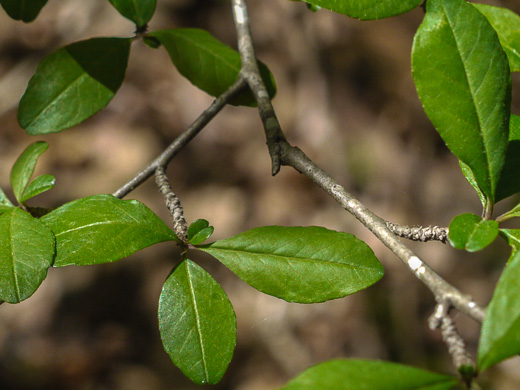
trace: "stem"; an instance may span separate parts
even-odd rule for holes
[[[267,141],[268,148],[272,163],[272,176],[276,175],[280,169],[280,141],[285,141],[286,139],[281,129],[280,123],[277,118],[266,88],[260,74],[253,44],[247,8],[244,0],[233,0],[233,12],[238,40],[238,46],[242,63],[241,75],[247,82],[256,99],[261,119],[263,123]]]
[[[277,173],[279,168],[278,163],[292,167],[309,178],[335,199],[339,204],[353,215],[362,223],[408,267],[433,293],[437,302],[446,302],[455,307],[478,322],[483,322],[485,315],[484,309],[477,305],[470,296],[464,294],[444,280],[413,252],[403,244],[387,225],[385,221],[370,210],[350,194],[329,175],[314,163],[299,149],[290,145],[286,140],[276,116],[269,97],[259,73],[254,52],[246,4],[244,0],[233,0],[233,13],[237,32],[239,49],[242,60],[242,72],[256,98],[266,134],[272,161],[273,175]]]
[[[152,176],[158,167],[166,167],[180,150],[181,150],[212,120],[230,100],[243,90],[247,84],[241,77],[236,82],[225,91],[222,95],[215,99],[213,103],[180,135],[157,157],[146,167],[133,178],[112,194],[116,197],[121,199],[128,194]]]

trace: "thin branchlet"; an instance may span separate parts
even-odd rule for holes
[[[184,216],[183,209],[180,200],[172,190],[164,169],[163,167],[158,167],[155,172],[156,184],[158,185],[159,189],[165,200],[167,208],[169,209],[173,220],[173,229],[177,236],[183,243],[187,243],[188,238],[187,236],[188,226]]]
[[[395,234],[400,237],[408,239],[415,241],[425,242],[430,241],[439,241],[446,244],[448,238],[449,230],[447,227],[430,226],[425,227],[421,226],[415,226],[401,225],[386,221],[386,223],[389,229]]]

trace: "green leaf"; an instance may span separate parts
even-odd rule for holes
[[[471,169],[468,165],[459,160],[459,164],[463,173],[467,180],[470,184],[475,190],[476,191],[484,209],[487,209],[487,204],[488,200],[481,190]]]
[[[40,141],[29,145],[22,153],[16,161],[12,168],[10,179],[14,194],[18,202],[22,203],[23,194],[30,179],[33,174],[38,159],[44,151],[45,152],[48,148],[48,143]]]
[[[498,222],[502,222],[511,218],[518,217],[520,217],[520,204],[519,204],[516,206],[511,210],[505,213],[499,217],[497,217],[497,220]]]
[[[232,306],[227,296],[218,283],[205,271],[190,260],[184,260],[167,279],[161,294],[159,304],[159,327],[164,347],[174,363],[188,377],[197,384],[215,384],[221,380],[232,357],[236,341],[236,317]]]
[[[152,17],[155,11],[156,5],[157,0],[109,0],[112,5],[116,8],[121,15],[128,19],[132,21],[137,25],[138,29],[146,25]]]
[[[15,207],[8,198],[2,189],[0,187],[0,213],[7,211]]]
[[[55,242],[53,234],[48,227],[19,208],[14,208],[0,215],[0,299],[10,303],[17,303],[30,297],[37,289],[46,277],[48,269],[51,265],[55,254]]]
[[[190,224],[189,228],[188,229],[188,240],[190,240],[197,234],[202,230],[208,227],[209,226],[209,222],[207,220],[203,219],[197,219],[197,220]]]
[[[497,34],[483,15],[474,7],[463,0],[428,0],[426,16],[415,37],[412,54],[412,67],[415,84],[426,113],[449,148],[459,159],[470,167],[480,188],[492,205],[495,200],[495,193],[500,174],[504,163],[508,141],[511,93],[511,79],[507,57],[501,47]]]
[[[328,230],[320,227],[290,227],[271,226],[255,228],[228,239],[221,240],[198,248],[214,256],[249,285],[267,294],[278,297],[290,302],[310,303],[326,301],[352,294],[368,287],[376,282],[383,276],[384,270],[372,251],[365,243],[350,234]]]
[[[170,240],[178,240],[173,231],[166,226],[163,221],[144,205],[134,200],[122,200],[109,195],[95,195],[87,198],[75,200],[56,209],[42,217],[41,221],[50,227],[56,237],[57,253],[54,266],[59,267],[70,265],[90,265],[117,261],[153,244]]]
[[[213,226],[209,226],[209,227],[202,230],[193,237],[189,242],[194,245],[198,245],[202,243],[208,239],[213,233],[214,232],[214,228]]]
[[[337,359],[321,363],[306,370],[293,379],[280,390],[310,390],[323,389],[346,390],[436,390],[449,390],[457,387],[458,381],[455,377],[431,372],[413,367],[389,362],[370,360]]]
[[[415,8],[421,4],[422,0],[305,0],[307,3],[322,7],[330,10],[363,20],[372,20],[379,19],[401,14],[409,11]]]
[[[520,229],[500,229],[500,234],[507,240],[508,244],[512,247],[512,251],[511,258],[514,257],[520,248]]]
[[[196,86],[211,95],[217,97],[227,90],[237,79],[241,68],[241,61],[239,53],[221,42],[204,30],[198,29],[179,28],[155,31],[147,35],[158,39],[167,51],[173,63],[181,74]],[[276,87],[273,76],[263,63],[258,62],[261,75],[270,97],[273,98],[276,92]],[[252,106],[256,104],[253,96],[249,90],[232,99],[231,104]]]
[[[131,40],[127,38],[95,38],[75,43],[60,49],[46,57],[39,65],[36,72],[30,80],[27,89],[20,102],[18,114],[18,119],[21,126],[29,134],[44,134],[58,132],[76,125],[87,119],[106,106],[114,96],[123,81],[128,62]]]
[[[214,228],[213,226],[209,226],[209,221],[202,219],[198,219],[191,224],[188,230],[188,240],[191,244],[196,245],[200,244],[206,240],[213,234]]]
[[[48,0],[0,0],[0,3],[8,15],[12,18],[16,20],[21,20],[27,23],[33,21],[37,17],[41,10],[46,4]]]
[[[520,191],[520,174],[519,176],[520,168],[520,116],[515,115],[511,115],[510,126],[509,139],[505,162],[498,184],[496,195],[496,200],[497,202],[510,196]]]
[[[449,225],[449,240],[451,245],[455,248],[460,249],[464,249],[470,252],[479,251],[492,243],[498,234],[498,222],[493,220],[484,220],[480,217],[476,215],[467,213],[459,215],[454,218]]]
[[[34,179],[25,189],[22,196],[21,201],[24,202],[31,198],[36,196],[48,190],[53,188],[55,185],[55,179],[53,175],[45,174],[47,175],[42,175]]]
[[[478,356],[478,365],[481,372],[501,361],[509,357],[520,354],[520,285],[518,281],[520,273],[520,253],[517,252],[508,262],[496,287],[491,301],[486,310],[486,316],[483,323],[479,345]]]
[[[520,16],[509,9],[482,4],[471,4],[474,6],[487,18],[497,33],[503,48],[508,58],[511,71],[516,72],[520,71]]]

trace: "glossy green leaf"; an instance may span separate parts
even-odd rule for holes
[[[471,169],[468,165],[459,160],[459,164],[463,173],[467,180],[474,189],[475,189],[484,209],[488,208],[487,207],[488,200],[481,190]]]
[[[307,3],[318,6],[362,20],[372,20],[379,19],[401,14],[409,11],[415,8],[421,4],[422,0],[305,0]]]
[[[497,202],[510,196],[520,191],[520,116],[515,115],[511,115],[510,124],[510,128],[508,145],[505,162],[498,184],[496,192],[496,200]]]
[[[75,43],[60,49],[46,57],[39,65],[35,73],[31,79],[19,105],[18,118],[21,127],[25,129],[28,134],[42,134],[58,132],[76,125],[87,119],[106,106],[114,96],[123,82],[128,62],[131,40],[126,38],[94,38]]]
[[[156,5],[157,0],[109,0],[112,5],[118,10],[118,12],[126,18],[132,21],[140,28],[147,24],[152,17],[155,11]]]
[[[22,196],[21,201],[24,202],[31,198],[32,198],[48,190],[54,188],[56,179],[52,175],[46,174],[47,175],[42,175],[34,179],[25,189]]]
[[[448,390],[457,388],[458,380],[454,377],[431,372],[413,367],[384,361],[364,360],[337,359],[321,363],[309,368],[293,379],[280,390],[310,390],[323,389],[348,390]]]
[[[167,279],[163,287],[159,303],[159,327],[164,347],[175,365],[181,369],[184,374],[197,384],[215,384],[222,378],[232,357],[236,341],[236,317],[232,306],[227,296],[218,283],[205,271],[190,260],[184,260]]]
[[[187,234],[188,235],[188,239],[190,242],[192,238],[201,231],[206,228],[209,227],[209,223],[207,220],[203,219],[197,219],[197,220],[190,224]]]
[[[460,249],[464,249],[470,252],[479,251],[492,243],[498,234],[498,222],[493,220],[484,220],[480,217],[476,215],[467,213],[459,215],[454,218],[449,225],[449,240],[451,245],[455,248]]]
[[[520,248],[520,229],[500,229],[500,234],[506,239],[508,243],[512,248],[512,252],[511,257],[514,257]]]
[[[520,16],[509,9],[482,4],[477,4],[473,4],[488,20],[496,31],[500,40],[502,46],[508,58],[511,71],[520,71]]]
[[[173,63],[181,74],[196,86],[211,95],[217,97],[224,92],[237,80],[241,65],[241,61],[239,53],[221,42],[204,30],[196,29],[179,28],[155,31],[147,35],[158,39],[167,51]],[[273,98],[276,92],[276,87],[273,76],[264,64],[259,62],[260,72],[270,97]],[[230,104],[239,105],[246,105],[250,106],[255,104],[255,100],[250,91],[246,91],[232,100]]]
[[[50,229],[32,216],[18,208],[14,208],[0,215],[0,299],[10,303],[17,303],[30,297],[37,289],[46,277],[48,269],[51,265],[55,254],[55,242],[54,237]]]
[[[48,148],[48,144],[45,142],[37,142],[28,146],[22,153],[16,161],[12,168],[10,178],[14,194],[18,202],[22,203],[23,194],[30,179],[33,174],[38,159],[44,151],[45,152]]]
[[[271,226],[255,228],[228,239],[221,240],[198,248],[214,256],[249,285],[267,294],[278,297],[290,302],[310,303],[326,301],[352,294],[368,287],[376,282],[383,276],[384,270],[372,251],[365,243],[350,234],[328,230],[320,227],[290,227]]]
[[[478,356],[478,365],[481,372],[501,361],[512,356],[520,354],[520,285],[518,282],[520,274],[520,253],[517,252],[508,262],[496,287],[491,301],[486,310],[486,316],[483,323],[479,345]]]
[[[11,209],[15,207],[11,202],[2,189],[0,187],[0,213]]]
[[[495,192],[505,158],[508,141],[511,93],[511,81],[508,61],[496,33],[487,20],[476,8],[463,0],[428,0],[426,16],[415,37],[412,54],[412,70],[418,93],[426,113],[449,148],[458,158],[470,167],[479,186],[491,203],[495,202]]]
[[[163,221],[144,205],[135,200],[122,200],[109,195],[96,195],[67,203],[42,217],[41,221],[50,227],[56,237],[57,253],[54,266],[59,267],[70,265],[90,265],[117,261],[153,244],[170,240],[178,240],[173,231],[166,226]]]
[[[208,239],[212,235],[214,231],[214,226],[210,226],[206,228],[197,233],[190,241],[190,243],[194,245],[198,245],[202,243]]]
[[[16,20],[20,20],[27,23],[33,21],[37,17],[41,10],[46,4],[48,0],[0,0],[0,3],[8,15],[12,18]]]

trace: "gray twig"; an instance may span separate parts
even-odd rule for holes
[[[280,164],[290,166],[305,175],[333,197],[338,203],[353,215],[379,238],[432,292],[438,302],[445,301],[452,305],[478,322],[482,322],[485,315],[484,309],[477,305],[472,298],[464,294],[448,283],[436,273],[412,251],[402,243],[387,225],[385,221],[375,214],[350,194],[329,175],[308,158],[299,148],[291,146],[286,140],[276,116],[257,66],[252,40],[246,4],[244,0],[233,0],[233,11],[238,39],[238,45],[242,60],[242,74],[246,79],[258,103],[258,107],[263,121],[272,162],[272,173],[277,174]]]
[[[188,227],[187,223],[184,217],[183,210],[180,200],[172,190],[170,184],[163,167],[158,167],[155,172],[156,184],[158,185],[159,189],[165,200],[167,208],[169,209],[173,220],[173,229],[179,239],[186,244],[188,239],[187,235]]]
[[[457,370],[462,376],[468,386],[470,385],[472,380],[476,374],[476,366],[466,348],[465,343],[459,333],[453,320],[448,313],[451,307],[448,303],[444,302],[438,304],[434,313],[429,320],[429,325],[432,330],[440,328],[442,335],[444,341],[448,347],[448,351],[452,357],[455,366]]]
[[[386,223],[388,228],[395,234],[400,237],[409,239],[415,241],[427,242],[428,241],[438,241],[446,243],[448,237],[449,229],[445,227],[431,226],[426,227],[418,226],[414,226],[400,225],[387,221]]]
[[[183,149],[219,112],[231,99],[247,87],[247,82],[240,77],[233,85],[213,102],[184,132],[180,135],[154,160],[134,177],[112,194],[118,198],[122,198],[139,186],[152,176],[158,167],[166,167],[179,151]]]
[[[263,124],[266,136],[268,148],[272,163],[272,176],[276,175],[280,169],[280,142],[286,140],[276,115],[264,83],[260,74],[254,49],[247,8],[244,0],[233,0],[233,12],[238,40],[238,47],[242,62],[241,75],[247,82],[255,97]]]

